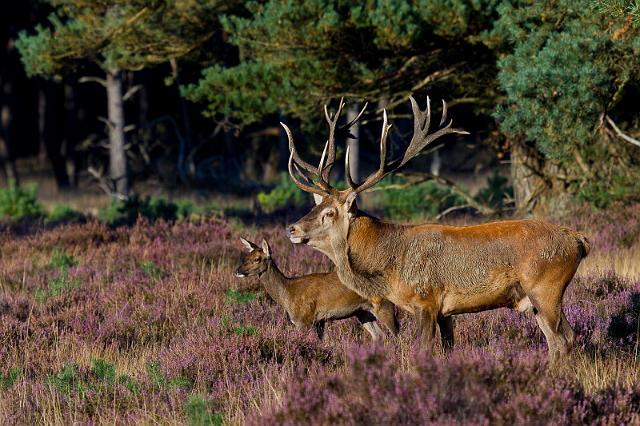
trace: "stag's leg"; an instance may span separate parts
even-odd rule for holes
[[[437,314],[430,310],[422,308],[424,309],[417,309],[416,314],[418,317],[418,330],[422,344],[426,347],[431,349],[436,334],[437,322]]]
[[[573,332],[571,330],[570,335],[566,332],[563,322],[564,315],[559,300],[550,297],[546,299],[541,298],[537,298],[534,304],[536,311],[536,321],[543,332],[547,341],[551,363],[555,364],[568,354],[571,344],[572,336]],[[566,327],[570,329],[567,322]]]
[[[386,300],[381,300],[376,302],[372,301],[372,312],[378,320],[384,324],[391,332],[395,337],[399,331],[399,327],[395,313],[394,306],[390,301]]]
[[[438,317],[438,324],[440,332],[443,350],[446,352],[450,351],[453,347],[454,343],[453,316],[449,316],[447,317]]]
[[[325,328],[325,321],[319,321],[315,323],[314,324],[314,328],[318,337],[318,338],[321,342],[323,339]]]
[[[561,308],[561,323],[562,333],[569,346],[569,350],[573,347],[575,336],[574,332],[571,327],[564,313]]]
[[[357,311],[355,315],[358,320],[363,327],[371,336],[374,341],[379,339],[384,334],[376,321],[376,317],[371,313],[367,311]]]

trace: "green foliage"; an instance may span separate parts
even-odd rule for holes
[[[57,268],[61,270],[61,271],[65,271],[72,267],[76,266],[78,263],[76,259],[72,256],[68,254],[63,250],[58,248],[54,248],[52,252],[49,264],[50,267]]]
[[[145,365],[148,379],[153,387],[157,389],[165,389],[170,387],[189,388],[193,385],[188,378],[182,377],[177,377],[170,379],[165,376],[161,369],[160,364],[156,363],[149,363]]]
[[[347,2],[331,0],[309,0],[297,2],[272,1],[247,3],[250,14],[223,17],[222,24],[231,44],[239,48],[240,62],[232,67],[224,67],[218,64],[204,69],[200,81],[182,88],[184,95],[192,100],[206,103],[209,116],[222,113],[244,125],[258,121],[267,114],[283,113],[304,119],[315,116],[318,106],[333,97],[344,95],[374,101],[392,96],[401,98],[423,86],[420,82],[429,74],[470,58],[475,62],[468,73],[461,68],[447,80],[442,81],[450,97],[463,92],[451,81],[466,82],[463,91],[472,91],[471,87],[483,88],[485,79],[492,74],[479,72],[493,66],[493,61],[487,60],[487,49],[475,49],[475,55],[468,55],[481,31],[489,28],[497,0],[397,1],[383,1]],[[449,43],[456,49],[446,49]],[[306,127],[309,120],[302,120]]]
[[[640,24],[640,1],[636,0],[593,0],[591,3],[592,8],[601,16],[605,16],[613,18],[621,22],[633,24],[637,28]]]
[[[632,176],[616,174],[612,180],[597,180],[588,181],[578,192],[578,199],[589,203],[601,209],[605,209],[617,203],[626,202],[636,202],[640,201],[640,180]]]
[[[113,200],[110,205],[100,210],[98,214],[99,218],[106,223],[112,226],[129,225],[134,224],[139,216],[153,221],[158,219],[173,220],[177,219],[177,213],[178,209],[176,204],[161,198],[155,197],[149,197],[143,198],[135,196],[123,201],[121,200]]]
[[[10,181],[7,188],[0,188],[0,218],[9,218],[17,220],[28,218],[37,218],[42,216],[44,211],[42,205],[38,202],[36,194],[37,192],[37,185],[17,186],[14,181]]]
[[[170,201],[160,197],[143,197],[135,196],[125,200],[113,200],[110,204],[99,211],[98,216],[102,221],[112,226],[130,225],[135,223],[138,217],[143,217],[151,221],[161,219],[169,221],[188,218],[195,214],[204,212],[207,209],[203,207],[196,207],[192,201],[183,199],[175,201]]]
[[[114,391],[113,387],[119,384],[125,385],[130,392],[135,395],[139,393],[140,387],[135,380],[126,375],[122,375],[118,376],[115,367],[107,361],[102,359],[93,359],[89,371],[74,363],[69,363],[65,364],[62,370],[56,373],[47,376],[46,381],[60,392],[68,396],[76,396],[83,400],[87,396],[89,392],[103,393],[112,396]]]
[[[629,78],[629,71],[619,67],[620,60],[627,55],[630,47],[627,42],[616,42],[605,29],[601,18],[593,14],[586,1],[563,0],[559,2],[503,2],[499,8],[500,16],[490,37],[503,43],[510,53],[498,62],[499,69],[498,80],[507,97],[505,104],[498,109],[497,114],[502,130],[508,134],[536,141],[538,148],[548,157],[558,159],[567,158],[576,145],[587,144],[593,140],[593,130],[599,116],[605,109],[620,82]]]
[[[116,378],[116,372],[115,368],[112,364],[105,360],[101,359],[93,359],[92,364],[91,371],[94,373],[98,380],[109,382],[114,382]]]
[[[164,273],[160,267],[156,265],[153,261],[148,260],[141,263],[141,268],[147,276],[153,279],[157,280],[161,279],[164,275]]]
[[[56,204],[53,208],[47,215],[46,222],[75,222],[84,219],[84,215],[74,209],[68,205],[64,204]]]
[[[256,334],[257,330],[255,327],[251,326],[239,325],[240,326],[235,326],[231,329],[233,333],[239,336],[250,336]]]
[[[12,387],[15,382],[19,380],[22,375],[22,370],[19,368],[10,368],[6,374],[0,374],[0,390],[6,390]]]
[[[253,301],[257,300],[259,298],[260,294],[256,292],[243,292],[237,289],[233,288],[229,288],[229,289],[225,291],[225,299],[228,304],[246,304]]]
[[[475,197],[479,202],[498,211],[505,207],[505,198],[513,199],[513,188],[508,183],[508,179],[495,171],[487,180],[487,186],[478,192]]]
[[[396,220],[415,220],[428,218],[429,219],[436,217],[439,213],[450,207],[457,205],[465,204],[463,200],[449,189],[431,180],[415,185],[407,185],[407,180],[401,177],[387,177],[379,184],[381,188],[388,185],[397,185],[403,187],[398,189],[394,188],[385,189],[381,192],[380,199],[380,204],[386,217]]]
[[[57,277],[50,280],[46,289],[36,289],[34,294],[35,300],[41,303],[47,301],[51,297],[59,296],[69,292],[80,287],[80,283],[79,280],[74,280],[70,279],[66,270]]]
[[[198,395],[191,395],[187,400],[184,409],[190,426],[221,426],[223,423],[223,419],[222,415],[212,412],[210,408],[209,403],[206,399]]]
[[[77,364],[67,363],[60,372],[47,376],[47,382],[56,388],[60,392],[66,395],[71,395],[72,392],[77,394],[83,399],[88,386],[81,378],[79,372],[79,368]]]
[[[286,173],[280,174],[280,180],[277,186],[269,192],[261,192],[256,196],[259,204],[263,210],[269,213],[279,210],[294,207],[298,207],[303,206],[309,203],[309,195],[302,191],[297,187]]]
[[[33,76],[56,77],[88,61],[93,61],[106,70],[120,69],[135,70],[190,54],[198,46],[210,39],[218,25],[218,15],[239,6],[241,2],[212,0],[179,0],[168,2],[161,2],[154,0],[134,0],[125,2],[118,0],[99,1],[87,0],[46,0],[54,9],[46,25],[37,25],[32,34],[21,32],[16,44],[28,75]]]
[[[53,278],[49,281],[46,289],[36,289],[34,294],[35,300],[41,303],[45,302],[51,297],[59,296],[80,287],[80,281],[69,278],[69,269],[78,265],[77,261],[72,256],[57,248],[55,248],[52,253],[49,265],[51,267],[59,270],[59,275]]]

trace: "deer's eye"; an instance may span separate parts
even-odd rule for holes
[[[254,263],[259,263],[260,261],[260,259],[254,259]]]

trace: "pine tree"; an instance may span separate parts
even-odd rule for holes
[[[510,138],[514,149],[533,151],[539,160],[526,164],[531,168],[516,180],[516,197],[524,208],[545,193],[552,195],[559,192],[576,193],[582,198],[603,206],[617,198],[627,199],[640,190],[640,149],[611,139],[605,118],[609,116],[618,118],[631,131],[640,127],[640,106],[634,101],[640,93],[640,34],[637,15],[637,2],[572,0],[529,2],[531,1],[503,1],[498,9],[499,17],[494,28],[485,38],[488,45],[503,54],[498,63],[498,84],[507,97],[495,112],[501,129]],[[621,3],[636,4],[635,9],[625,7]],[[516,157],[515,162],[526,161]]]
[[[219,26],[217,16],[240,3],[212,0],[177,0],[173,1],[153,0],[47,0],[54,11],[49,17],[48,25],[38,25],[33,34],[22,33],[17,43],[26,70],[29,75],[55,79],[88,63],[97,64],[105,75],[105,79],[97,78],[93,79],[104,85],[107,93],[110,149],[110,176],[116,195],[126,197],[129,191],[125,145],[122,75],[123,70],[135,71],[157,64],[189,55],[211,38]]]

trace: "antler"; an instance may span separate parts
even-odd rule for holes
[[[288,138],[290,154],[288,169],[292,179],[297,186],[304,191],[309,192],[323,196],[329,194],[336,191],[329,183],[329,179],[332,168],[335,162],[336,152],[336,146],[335,139],[337,134],[346,133],[346,137],[354,137],[349,133],[349,129],[360,120],[368,104],[366,103],[355,118],[349,122],[337,128],[336,128],[342,111],[345,105],[344,99],[341,98],[337,111],[332,116],[328,110],[327,105],[324,106],[325,117],[329,127],[329,135],[322,153],[318,167],[313,166],[301,158],[296,151],[292,133],[288,126],[281,122]],[[305,174],[304,171],[313,176],[317,177],[318,181],[315,181]],[[304,182],[299,179],[295,175],[294,170],[303,177]]]
[[[409,146],[402,157],[387,163],[386,160],[388,147],[387,140],[391,126],[387,121],[387,114],[385,109],[383,116],[383,123],[380,141],[380,161],[379,168],[364,181],[360,184],[355,184],[350,175],[348,147],[345,160],[345,174],[349,185],[354,192],[359,193],[371,188],[388,174],[396,170],[418,155],[420,151],[440,137],[450,133],[469,134],[469,133],[461,129],[452,128],[452,120],[445,126],[431,134],[428,133],[430,125],[431,115],[431,109],[430,100],[427,96],[427,106],[425,110],[421,110],[414,98],[410,96],[414,119],[414,126],[413,135]],[[440,127],[444,124],[447,118],[447,105],[443,99],[443,110],[440,122]]]

